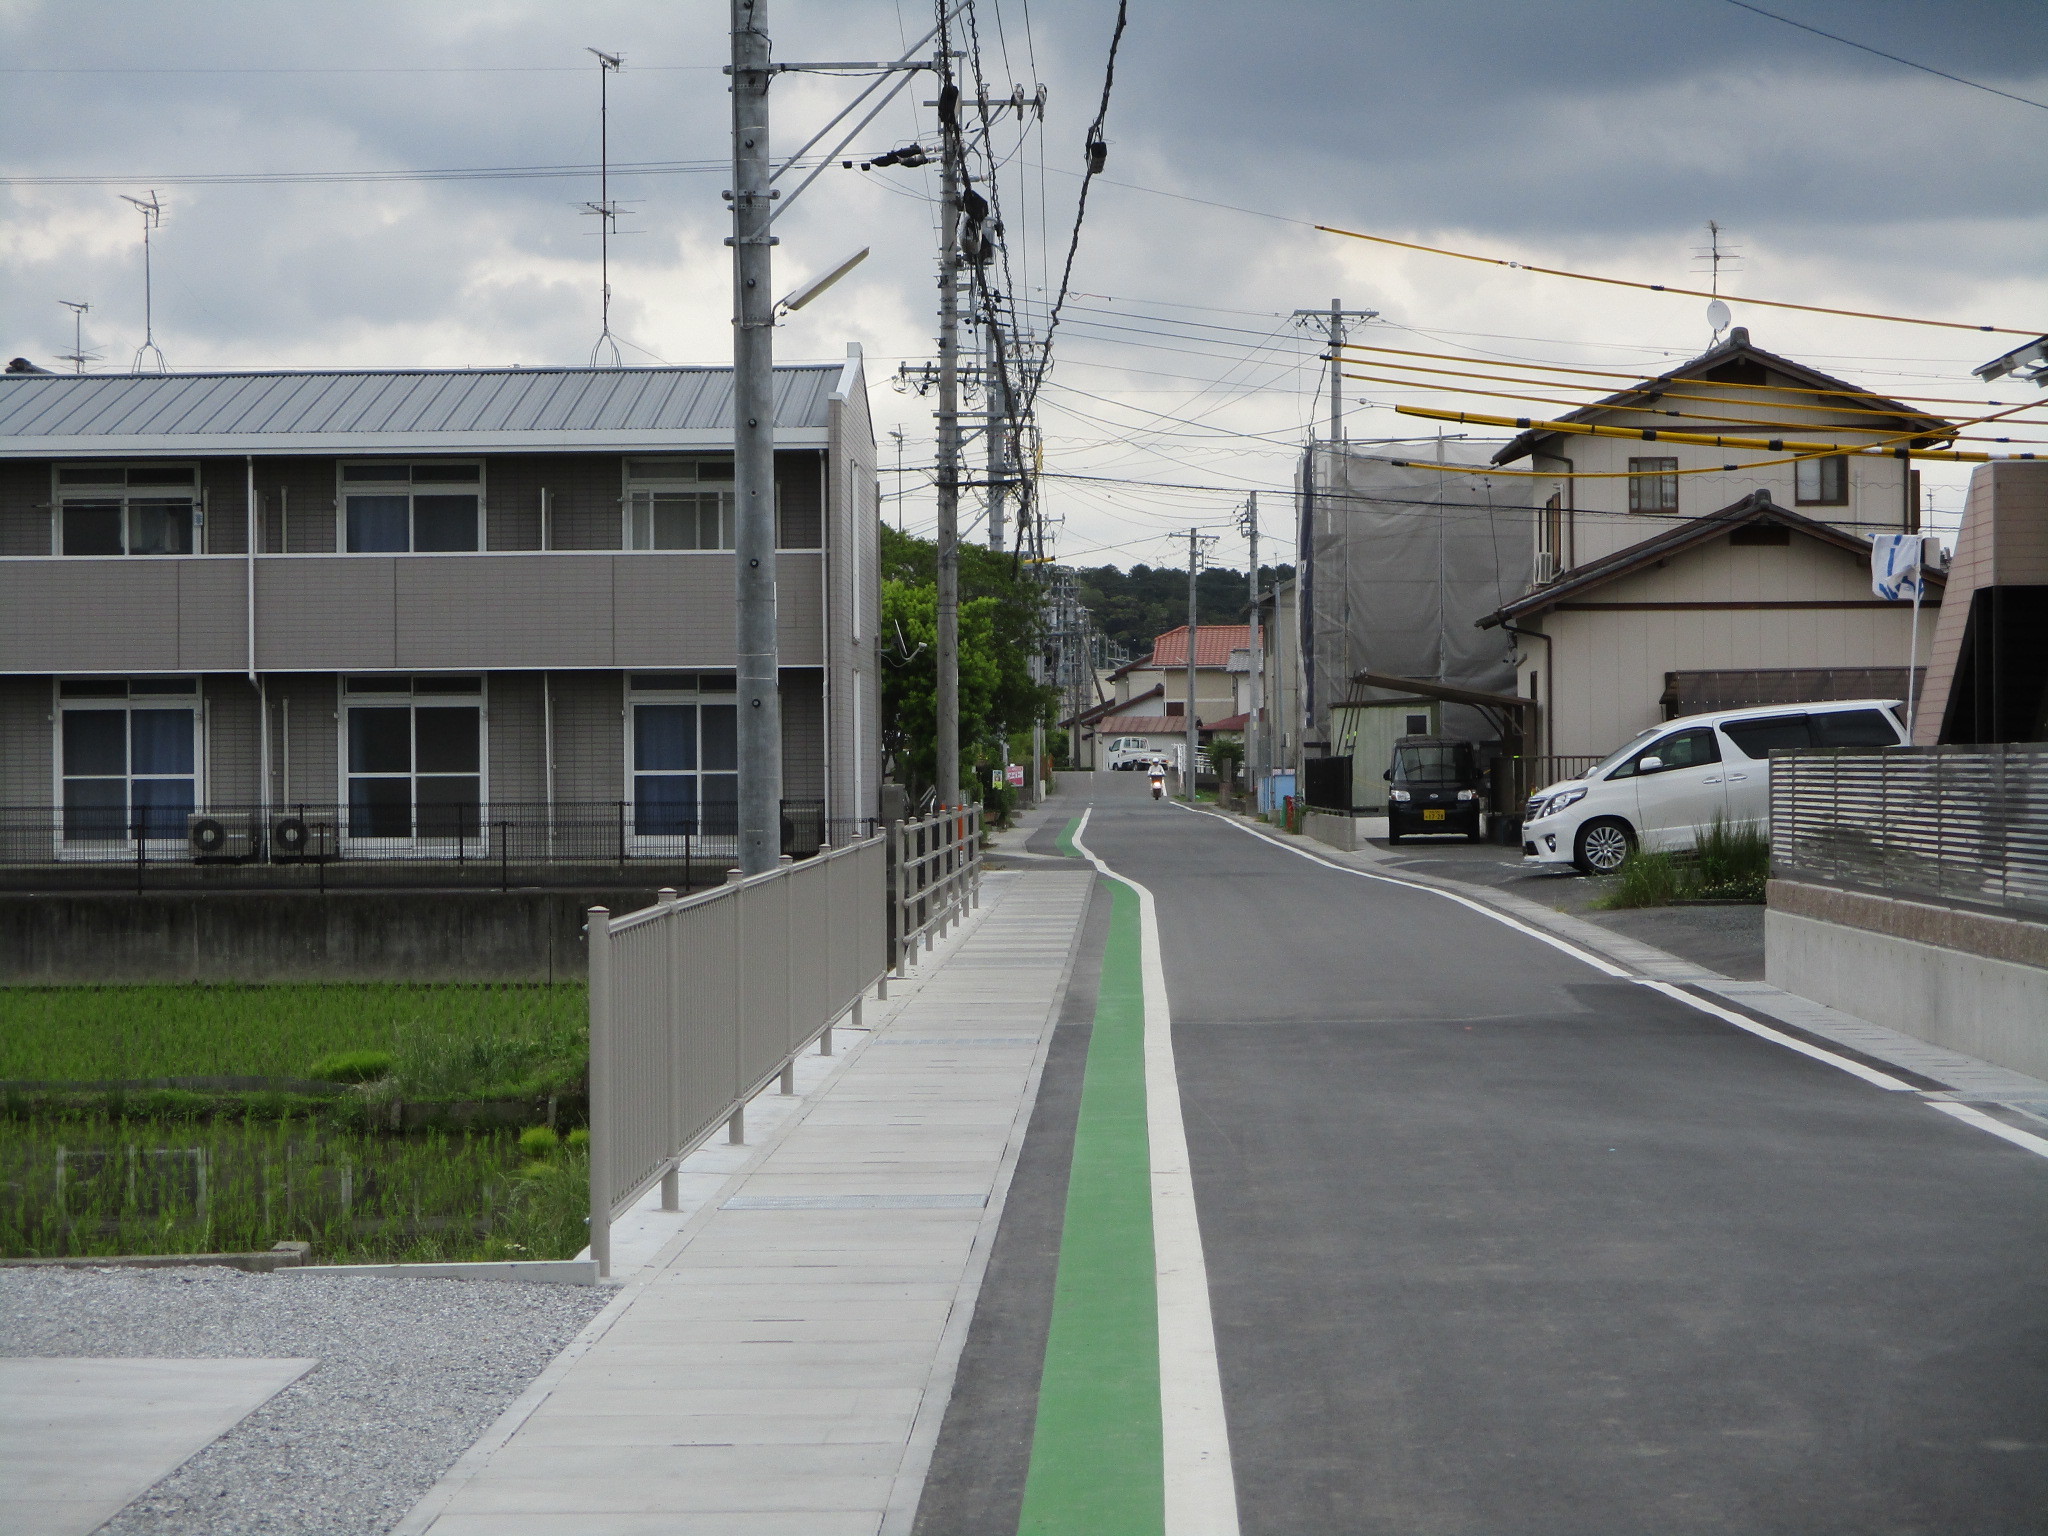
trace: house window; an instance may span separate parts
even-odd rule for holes
[[[640,550],[730,550],[735,547],[733,461],[728,458],[636,458],[626,460],[626,548]]]
[[[737,831],[737,706],[730,701],[735,684],[731,675],[637,674],[629,675],[628,741],[629,785],[637,837],[671,837],[695,834],[731,835]]]
[[[473,461],[381,462],[345,463],[341,467],[345,551],[352,553],[436,552],[468,552],[480,550],[481,465]]]
[[[1539,583],[1553,581],[1560,575],[1563,568],[1564,520],[1562,491],[1551,494],[1538,516],[1535,578]]]
[[[1662,513],[1676,512],[1678,508],[1678,460],[1674,457],[1632,457],[1628,460],[1629,476],[1629,512]]]
[[[1795,500],[1797,505],[1848,505],[1848,475],[1846,454],[1826,457],[1801,459],[1795,462]]]
[[[57,469],[58,541],[62,555],[155,555],[192,553],[197,506],[197,471],[193,465],[64,465]]]
[[[196,803],[197,683],[191,679],[93,680],[59,682],[58,732],[63,834],[67,843],[182,838]]]
[[[352,677],[345,681],[345,745],[349,836],[363,839],[470,838],[481,836],[482,732],[482,687],[480,678]]]

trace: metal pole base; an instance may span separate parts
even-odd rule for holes
[[[819,1038],[819,1055],[823,1057],[829,1057],[833,1055],[833,1034],[832,1027],[828,1025],[822,1032]]]
[[[780,1079],[780,1093],[784,1096],[792,1096],[796,1093],[794,1057],[782,1067]]]
[[[669,1212],[679,1211],[680,1206],[679,1171],[676,1165],[671,1164],[661,1178],[661,1210]]]
[[[735,1110],[728,1122],[728,1143],[734,1145],[745,1145],[745,1105]]]

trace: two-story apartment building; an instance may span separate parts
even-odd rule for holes
[[[1911,605],[1874,598],[1869,583],[1869,539],[1874,533],[1917,530],[1917,477],[1898,449],[1936,447],[1957,431],[1940,419],[1755,346],[1740,326],[1721,345],[1660,376],[1545,420],[1612,430],[1622,435],[1585,435],[1535,423],[1494,454],[1493,463],[1533,471],[1534,579],[1525,592],[1478,622],[1514,635],[1518,692],[1540,703],[1530,752],[1570,755],[1604,753],[1661,718],[1720,706],[1904,692],[1913,645]],[[1670,441],[1666,433],[1764,439],[1759,449]],[[1934,581],[1916,650],[1927,659],[1941,590]],[[1793,444],[1841,444],[1840,454],[1802,454]]]
[[[736,804],[731,384],[729,368],[657,367],[130,375],[8,374],[0,391],[0,864],[191,856],[286,862],[421,856],[547,860],[568,851],[673,858],[678,840],[730,837]],[[858,349],[842,364],[777,368],[777,550],[786,838],[801,850],[876,810],[878,749],[876,487],[872,431]]]

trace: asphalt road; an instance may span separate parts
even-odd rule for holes
[[[1597,1536],[1625,1533],[1998,1533],[2048,1530],[2048,1161],[1627,981],[1612,979],[1530,936],[1433,894],[1338,873],[1100,774],[1087,843],[1155,895],[1244,1532]],[[921,1529],[1013,1530],[1016,1408],[1029,1403],[1065,1164],[1055,1153],[1081,1052],[1055,1052],[984,1298]]]

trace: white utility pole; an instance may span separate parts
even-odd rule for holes
[[[747,876],[767,872],[779,864],[782,777],[775,553],[773,319],[770,222],[772,206],[768,95],[772,68],[765,0],[731,0],[733,131],[733,189],[734,359],[736,642],[736,682],[738,702],[738,820],[740,868]]]
[[[1364,321],[1379,317],[1377,311],[1344,309],[1340,300],[1334,299],[1328,310],[1296,310],[1292,315],[1298,325],[1319,330],[1328,342],[1329,381],[1329,442],[1338,443],[1344,440],[1343,416],[1342,351],[1347,336],[1346,323],[1352,320]]]

